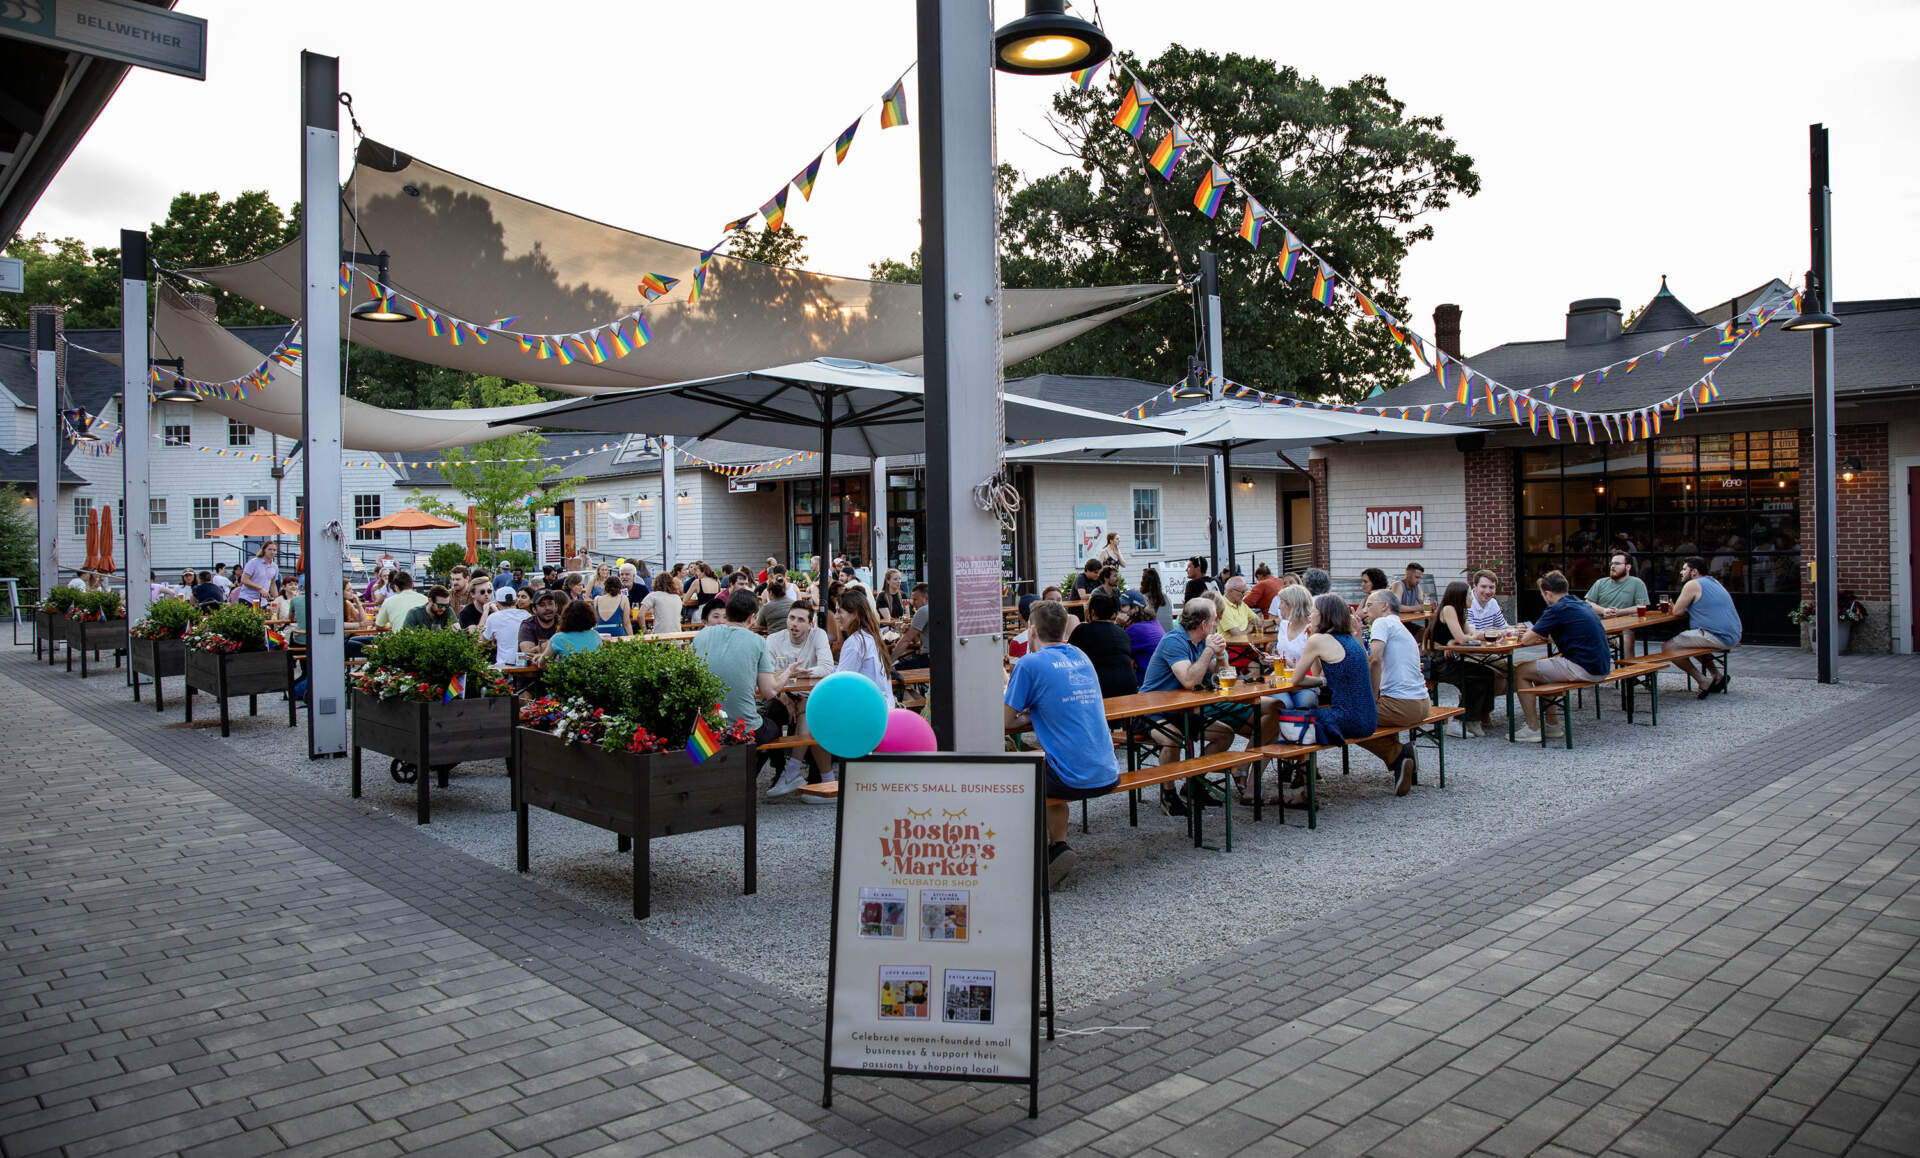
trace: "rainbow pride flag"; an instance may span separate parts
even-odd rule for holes
[[[902,78],[882,97],[881,124],[883,129],[907,125],[909,122],[904,91],[904,78]]]
[[[1070,74],[1070,78],[1080,92],[1084,92],[1089,90],[1096,76],[1106,61],[1102,61],[1088,68],[1074,71]]]
[[[288,646],[287,639],[279,631],[268,627],[265,631],[265,643],[268,651],[276,648],[284,649]]]
[[[1335,280],[1334,271],[1324,260],[1318,260],[1312,292],[1312,296],[1324,306],[1331,308],[1334,301],[1333,285]]]
[[[1149,165],[1165,180],[1170,180],[1174,170],[1185,152],[1194,142],[1177,124],[1162,139],[1149,158]]]
[[[1238,234],[1251,245],[1257,248],[1261,229],[1268,216],[1265,210],[1253,198],[1249,197],[1243,210],[1243,215]]]
[[[810,201],[811,192],[824,159],[824,154],[813,159],[810,164],[791,180],[791,184],[802,192],[803,200]]]
[[[860,123],[858,119],[843,131],[835,141],[834,150],[836,165],[843,164]]]
[[[466,680],[464,674],[456,674],[449,681],[443,697],[443,702],[450,702],[464,696],[466,685]]]
[[[731,233],[745,228],[750,224],[753,214],[747,214],[728,223],[723,229],[723,233]]]
[[[718,736],[702,716],[697,718],[686,745],[687,755],[697,764],[717,753],[722,746]]]
[[[649,302],[669,292],[680,280],[663,274],[646,273],[638,287]]]
[[[785,185],[771,200],[760,207],[760,212],[766,219],[768,232],[778,231],[784,222],[784,216],[789,189]]]
[[[1147,107],[1153,103],[1153,99],[1141,85],[1136,82],[1125,95],[1119,109],[1113,117],[1112,123],[1129,133],[1135,140],[1139,139],[1144,131]]]
[[[1306,252],[1306,247],[1297,237],[1283,227],[1283,252],[1278,262],[1283,279],[1290,284],[1296,275],[1301,255]]]
[[[1216,164],[1211,166],[1203,176],[1194,199],[1195,206],[1212,219],[1216,215],[1224,194],[1226,187],[1232,183],[1232,179],[1223,168]]]

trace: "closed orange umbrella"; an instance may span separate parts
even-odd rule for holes
[[[114,538],[112,509],[111,505],[101,508],[100,517],[99,542],[95,570],[109,573],[115,570],[113,542]]]
[[[84,555],[81,567],[83,571],[95,570],[99,552],[99,510],[89,508],[88,515]]]
[[[464,559],[465,564],[469,566],[475,565],[479,562],[477,549],[478,539],[478,532],[475,508],[470,505],[467,510],[466,527],[466,553]]]
[[[300,532],[298,552],[297,574],[304,577],[308,572],[306,548],[306,538],[304,529]]]

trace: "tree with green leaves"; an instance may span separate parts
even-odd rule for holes
[[[547,440],[537,432],[529,431],[446,451],[438,472],[466,502],[459,506],[413,489],[409,497],[419,509],[464,522],[467,504],[475,508],[482,536],[498,541],[509,529],[533,530],[527,498],[531,495],[541,507],[565,501],[579,488],[581,479],[557,479],[564,469],[556,463],[540,461]],[[520,405],[543,401],[540,390],[528,384],[505,382],[497,378],[477,377],[473,387],[474,403],[462,396],[449,409]]]
[[[1269,391],[1348,401],[1403,380],[1414,362],[1381,325],[1322,307],[1310,298],[1311,270],[1289,284],[1281,277],[1279,228],[1271,223],[1254,250],[1236,235],[1247,193],[1388,311],[1404,317],[1400,269],[1411,245],[1433,235],[1428,216],[1479,190],[1479,178],[1437,117],[1411,115],[1379,76],[1364,76],[1333,88],[1271,61],[1235,54],[1219,55],[1174,45],[1140,69],[1147,87],[1240,181],[1213,220],[1192,205],[1206,162],[1191,149],[1168,182],[1148,167],[1146,159],[1171,124],[1156,109],[1138,143],[1110,123],[1120,88],[1066,89],[1055,96],[1051,124],[1070,166],[1026,182],[1002,196],[1002,273],[1009,287],[1052,287],[1175,281],[1195,275],[1203,249],[1219,254],[1225,370],[1233,379]],[[1011,369],[1015,373],[1066,372],[1124,375],[1167,383],[1181,376],[1194,349],[1192,300],[1176,294]],[[892,280],[918,280],[918,262],[884,261],[873,271]]]
[[[23,261],[24,291],[18,294],[0,294],[0,327],[25,329],[29,324],[31,306],[39,304],[59,305],[66,309],[66,325],[75,329],[118,326],[120,313],[119,249],[89,248],[77,238],[52,239],[42,232],[30,236],[17,236],[6,248],[6,255]]]
[[[26,504],[26,492],[9,485],[0,487],[0,574],[18,577],[22,602],[32,602],[38,591],[37,563],[38,551],[36,520],[29,516],[32,508]]]
[[[728,249],[728,256],[789,269],[804,269],[807,261],[804,248],[807,237],[795,232],[790,224],[783,222],[778,230],[755,229],[752,224],[733,234]]]

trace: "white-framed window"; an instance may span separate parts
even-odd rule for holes
[[[186,446],[192,443],[192,428],[190,422],[168,423],[163,426],[163,446]]]
[[[1144,552],[1155,552],[1161,550],[1161,489],[1156,487],[1134,487],[1132,494],[1133,550]]]
[[[210,533],[221,525],[221,498],[217,496],[194,496],[192,500],[192,531],[194,539],[202,539],[210,537]]]
[[[252,425],[240,422],[229,418],[227,443],[229,447],[250,447],[253,443],[254,429]]]
[[[581,500],[580,507],[581,517],[578,522],[584,525],[584,550],[597,549],[600,518],[604,517],[602,506],[595,500]]]
[[[168,517],[167,500],[163,497],[150,497],[149,504],[149,523],[151,527],[168,526]]]
[[[86,535],[89,530],[89,521],[92,511],[92,498],[76,497],[73,500],[73,522],[75,535]]]
[[[377,494],[357,494],[353,496],[353,517],[356,539],[364,541],[376,541],[381,539],[381,532],[361,530],[365,523],[377,520],[382,516],[381,505],[382,496]]]

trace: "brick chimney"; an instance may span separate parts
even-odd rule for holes
[[[1443,352],[1456,359],[1461,358],[1461,308],[1458,304],[1442,303],[1435,308],[1433,316],[1435,341]]]
[[[27,337],[30,363],[36,375],[38,371],[38,348],[39,316],[52,315],[55,334],[55,364],[56,386],[63,386],[66,378],[66,349],[62,339],[64,335],[64,307],[56,305],[31,305]],[[30,390],[37,389],[31,382],[27,384]]]
[[[1610,298],[1588,298],[1571,302],[1567,311],[1565,344],[1570,347],[1603,344],[1617,339],[1622,331],[1621,301]]]

